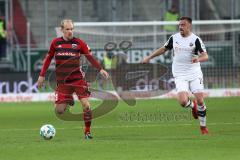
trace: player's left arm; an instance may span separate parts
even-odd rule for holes
[[[197,38],[195,44],[196,48],[195,51],[196,53],[200,53],[199,56],[193,56],[192,59],[192,63],[203,62],[207,61],[208,59],[208,54],[206,50],[206,48],[204,44],[200,38]]]
[[[91,50],[86,43],[83,43],[82,50],[82,52],[87,59],[95,68],[99,70],[100,74],[106,78],[107,80],[109,77],[109,76],[108,72],[104,70],[100,64],[93,56]]]
[[[201,52],[198,58],[197,57],[198,62],[204,62],[208,60],[208,56],[207,52]]]
[[[91,53],[90,54],[86,54],[85,56],[92,65],[99,70],[100,74],[105,78],[108,79],[109,77],[109,76],[108,72],[104,70],[98,61],[93,57]]]

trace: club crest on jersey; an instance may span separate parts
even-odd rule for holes
[[[192,47],[193,45],[193,43],[190,43],[189,46]]]
[[[77,44],[72,44],[72,48],[75,49],[77,46]]]

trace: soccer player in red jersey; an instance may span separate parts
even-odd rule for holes
[[[55,91],[55,109],[57,114],[63,114],[66,110],[69,105],[74,105],[73,94],[75,92],[83,107],[83,117],[85,124],[85,129],[84,133],[87,140],[92,138],[90,131],[91,122],[92,116],[89,100],[90,92],[88,88],[88,85],[85,79],[84,73],[81,69],[80,58],[81,55],[84,55],[93,66],[99,70],[100,74],[106,78],[109,78],[109,74],[102,68],[97,60],[95,60],[87,44],[82,40],[73,36],[74,26],[72,20],[66,19],[61,22],[61,30],[63,34],[63,37],[54,38],[51,43],[50,48],[45,58],[37,83],[39,88],[43,86],[45,78],[45,74],[50,64],[52,59],[55,58],[56,66],[55,73],[56,75],[57,87]]]

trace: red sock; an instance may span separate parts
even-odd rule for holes
[[[84,118],[85,128],[85,133],[90,133],[91,122],[92,118],[92,114],[91,109],[85,109],[83,114]]]

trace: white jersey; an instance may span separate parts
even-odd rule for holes
[[[173,49],[173,55],[172,72],[174,77],[176,77],[186,79],[193,79],[197,77],[202,76],[202,72],[201,70],[200,63],[193,63],[191,62],[193,55],[197,55],[207,51],[206,50],[205,46],[202,41],[199,37],[192,33],[191,34],[190,36],[186,37],[182,37],[180,33],[179,33],[172,35],[165,44],[165,48],[170,49],[168,50]]]

